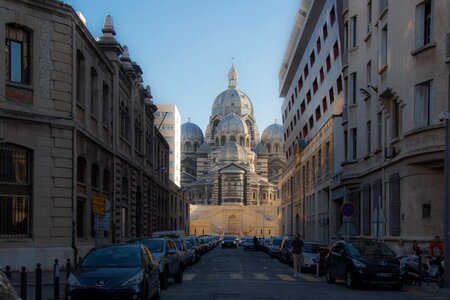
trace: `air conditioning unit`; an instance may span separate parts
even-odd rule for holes
[[[395,156],[395,148],[393,146],[389,145],[390,146],[385,147],[385,158],[391,158]]]

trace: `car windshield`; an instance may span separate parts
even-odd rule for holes
[[[174,240],[174,242],[176,246],[179,251],[182,251],[182,246],[181,241],[177,240]]]
[[[154,239],[156,240],[150,239],[146,240],[139,242],[150,248],[151,252],[154,253],[162,253],[164,249],[164,240]]]
[[[94,250],[88,254],[81,262],[80,267],[117,267],[128,268],[137,267],[141,266],[141,255],[140,248],[135,246],[122,246],[118,247],[110,246],[112,247],[101,248]]]
[[[272,245],[276,246],[280,246],[280,245],[282,241],[281,239],[274,239]]]
[[[234,241],[236,238],[233,236],[225,236],[224,239],[224,241]]]
[[[316,244],[312,244],[306,243],[304,245],[304,252],[309,253],[318,253],[319,251],[319,249],[320,245]]]
[[[394,252],[389,248],[385,244],[373,241],[355,241],[348,244],[349,253],[351,257],[368,256],[395,256]]]

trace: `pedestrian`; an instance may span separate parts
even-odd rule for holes
[[[409,252],[403,240],[401,239],[400,238],[399,243],[394,249],[397,256],[398,257],[408,256],[408,252]]]
[[[434,241],[431,242],[429,246],[429,254],[433,257],[437,257],[442,256],[444,252],[443,245],[440,240],[440,237],[436,235]]]
[[[301,271],[303,264],[303,256],[304,244],[300,237],[300,233],[297,233],[296,237],[292,244],[293,265],[294,271],[294,277],[301,277]]]
[[[253,240],[254,248],[257,252],[258,240],[256,237],[256,236],[255,234]]]
[[[418,257],[418,269],[419,279],[418,283],[420,287],[422,284],[422,279],[421,281],[422,275],[422,265],[421,250],[418,244],[418,241],[414,239],[412,249],[411,249],[412,254]]]

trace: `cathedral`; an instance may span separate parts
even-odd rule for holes
[[[238,74],[233,64],[228,74],[228,88],[217,96],[212,106],[210,119],[205,133],[195,124],[189,121],[181,126],[181,186],[190,194],[192,207],[191,212],[191,234],[215,233],[219,234],[230,233],[263,236],[266,231],[267,235],[275,235],[276,211],[279,197],[277,184],[280,176],[285,169],[283,129],[282,125],[275,123],[267,127],[260,136],[257,126],[252,103],[249,97],[245,93],[238,89]],[[261,225],[244,224],[251,219]],[[196,219],[202,225],[195,226]],[[201,229],[200,233],[195,231]]]

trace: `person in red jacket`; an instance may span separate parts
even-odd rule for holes
[[[443,245],[440,240],[439,236],[435,236],[435,240],[429,244],[429,252],[432,257],[437,257],[443,255],[444,253]]]

